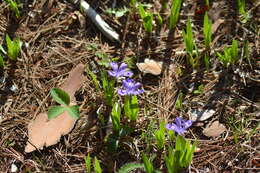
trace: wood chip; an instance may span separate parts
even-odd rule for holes
[[[225,126],[222,124],[218,122],[220,121],[214,121],[213,123],[209,125],[203,130],[203,134],[206,136],[211,137],[217,137],[223,133],[223,132],[227,130]]]
[[[36,116],[35,120],[31,122],[28,126],[28,136],[29,138],[27,144],[25,148],[25,152],[29,153],[37,149],[41,149],[45,146],[47,147],[55,144],[59,141],[61,136],[64,135],[68,134],[73,128],[75,124],[76,120],[76,119],[72,118],[66,111],[60,115],[55,118],[48,120],[48,118],[47,113],[41,113]],[[75,105],[76,100],[74,95],[77,90],[82,86],[84,80],[83,79],[84,65],[82,64],[78,64],[70,73],[68,78],[61,88],[67,92],[70,96],[72,105],[74,104]]]

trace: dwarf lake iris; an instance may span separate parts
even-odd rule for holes
[[[180,135],[184,134],[185,133],[187,128],[188,128],[192,125],[192,121],[191,120],[187,120],[187,121],[182,118],[183,117],[178,117],[175,119],[175,123],[165,125],[167,126],[165,127],[169,130],[173,130]]]
[[[110,65],[112,69],[113,70],[108,71],[108,73],[109,75],[114,77],[118,79],[118,78],[123,77],[131,77],[133,74],[134,73],[127,68],[127,64],[125,63],[121,63],[119,66],[119,64],[115,62],[111,62]]]
[[[144,90],[142,89],[138,89],[141,87],[141,83],[137,82],[136,82],[132,79],[125,79],[127,80],[123,80],[123,89],[118,89],[118,94],[121,95],[138,95],[144,92]]]

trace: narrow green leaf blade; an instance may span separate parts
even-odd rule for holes
[[[102,171],[99,160],[95,157],[94,160],[94,167],[95,173],[102,173]]]
[[[84,157],[85,165],[86,173],[91,173],[91,161],[90,154],[88,154],[87,158],[86,156]]]
[[[48,119],[52,119],[56,117],[62,113],[66,110],[65,107],[57,106],[53,106],[51,107],[50,107],[47,113],[48,115]]]
[[[0,68],[4,68],[4,61],[2,55],[0,53]]]
[[[53,99],[58,103],[62,105],[64,105],[68,106],[70,102],[70,98],[68,94],[63,90],[58,88],[52,88],[50,92]]]

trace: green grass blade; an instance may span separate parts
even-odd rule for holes
[[[85,165],[86,173],[91,173],[91,161],[90,154],[88,154],[87,158],[85,155],[84,157]]]
[[[0,68],[4,68],[4,61],[2,55],[0,53]]]

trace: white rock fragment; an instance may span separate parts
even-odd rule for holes
[[[18,171],[18,170],[17,166],[13,163],[12,163],[10,172],[11,171],[13,173]]]
[[[10,90],[14,92],[18,91],[18,88],[16,84],[13,84],[10,88]]]
[[[196,110],[193,110],[189,113],[190,115],[191,120],[194,121],[204,121],[212,117],[216,111],[212,109],[200,110],[194,109]]]

